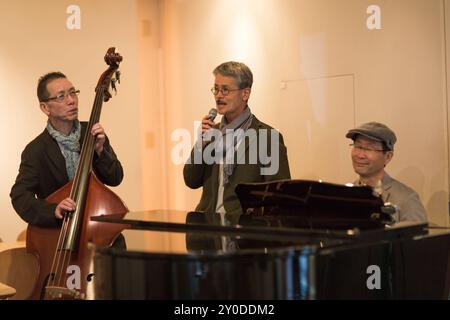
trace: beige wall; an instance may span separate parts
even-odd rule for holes
[[[201,118],[215,102],[208,90],[214,81],[210,71],[224,60],[237,60],[245,62],[252,68],[255,80],[250,103],[253,112],[260,118],[280,129],[285,135],[293,178],[314,179],[344,183],[355,180],[351,167],[346,130],[365,121],[381,121],[392,127],[399,137],[394,159],[387,168],[390,174],[419,191],[432,222],[448,225],[448,153],[444,42],[443,1],[409,0],[374,1],[350,0],[219,1],[196,0],[192,1],[168,1],[171,11],[170,19],[165,20],[171,31],[169,37],[172,47],[166,47],[171,57],[170,63],[166,64],[166,75],[178,80],[174,82],[166,81],[174,100],[164,104],[171,116],[167,118],[166,134],[179,127],[190,129],[194,120]],[[168,181],[171,192],[171,205],[178,209],[194,207],[199,197],[199,191],[187,190],[181,178],[182,165],[171,165],[172,178]],[[380,5],[382,30],[368,30],[366,8],[372,4]]]
[[[12,241],[25,226],[10,204],[9,193],[17,173],[21,153],[26,144],[45,129],[46,118],[39,108],[35,92],[38,78],[44,73],[55,70],[63,71],[80,91],[80,117],[83,121],[88,119],[94,99],[94,89],[101,74],[108,67],[102,59],[108,47],[115,46],[124,58],[121,68],[122,74],[122,82],[119,86],[117,95],[103,106],[101,121],[125,169],[125,178],[121,186],[113,188],[126,203],[131,210],[143,209],[141,189],[142,182],[141,143],[142,138],[140,126],[138,58],[137,22],[137,4],[133,1],[80,0],[75,2],[81,7],[81,30],[70,30],[66,29],[67,7],[74,2],[53,0],[31,1],[24,0],[12,1],[1,0],[0,5],[0,105],[1,112],[0,125],[1,146],[3,155],[0,159],[1,176],[0,183],[0,237],[5,241]]]
[[[2,151],[9,157],[1,157],[0,204],[1,211],[0,238],[11,241],[25,226],[10,206],[9,191],[17,172],[21,152],[26,144],[43,130],[46,119],[39,110],[35,92],[36,81],[41,74],[51,70],[62,70],[80,89],[81,119],[87,119],[94,97],[93,90],[100,74],[106,68],[102,58],[108,46],[116,46],[124,58],[121,68],[123,76],[118,94],[104,106],[102,120],[125,169],[125,179],[122,185],[114,189],[124,200],[132,211],[161,208],[192,209],[200,198],[200,191],[186,188],[182,178],[182,165],[171,162],[171,152],[175,144],[170,138],[174,130],[184,128],[193,134],[193,122],[201,118],[215,103],[209,90],[213,84],[212,69],[225,60],[241,60],[252,68],[255,80],[250,103],[253,112],[262,120],[278,128],[285,136],[293,178],[317,179],[342,183],[354,180],[349,157],[348,140],[343,137],[349,127],[372,120],[385,122],[395,130],[399,139],[395,156],[388,169],[391,174],[415,188],[420,194],[433,222],[448,225],[448,127],[446,63],[448,29],[449,3],[441,0],[197,0],[76,1],[81,9],[81,30],[68,30],[65,24],[70,1],[8,1],[0,0],[0,94]],[[372,4],[380,5],[382,29],[369,31],[366,26],[367,7]]]

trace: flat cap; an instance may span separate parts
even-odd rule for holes
[[[358,134],[366,137],[372,140],[378,141],[384,143],[387,150],[392,151],[394,150],[394,145],[397,139],[395,133],[389,128],[385,125],[381,123],[375,122],[368,122],[356,128],[349,130],[345,137],[355,140]]]

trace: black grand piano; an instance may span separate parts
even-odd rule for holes
[[[96,248],[94,260],[95,286],[95,299],[276,299],[284,300],[307,299],[448,299],[450,287],[450,231],[445,228],[431,227],[422,223],[409,223],[393,224],[394,207],[384,203],[367,187],[356,187],[304,180],[287,180],[268,183],[242,184],[236,190],[243,208],[243,214],[230,216],[214,213],[163,210],[129,213],[125,219],[99,216],[91,219],[108,223],[121,223],[126,227],[125,237],[138,244],[123,250],[112,248]]]

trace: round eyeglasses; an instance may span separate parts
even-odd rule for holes
[[[221,92],[223,96],[227,96],[230,92],[242,90],[244,89],[236,89],[220,88],[221,89],[213,87],[212,89],[211,87],[211,93],[212,91],[213,95],[217,95],[220,91]]]

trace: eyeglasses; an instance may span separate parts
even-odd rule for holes
[[[357,150],[361,152],[368,152],[366,153],[375,152],[385,152],[386,150],[381,149],[377,149],[366,147],[359,145],[353,144],[349,144],[352,148]]]
[[[64,102],[67,98],[69,96],[72,98],[76,98],[80,92],[80,90],[70,90],[70,91],[66,93],[66,92],[59,93],[57,96],[49,98],[43,101],[44,102],[53,101],[60,102],[58,103]]]
[[[223,96],[227,96],[230,92],[242,90],[244,89],[235,89],[221,88],[221,89],[213,87],[212,89],[211,87],[211,92],[215,95],[216,95],[220,92],[221,92]]]

